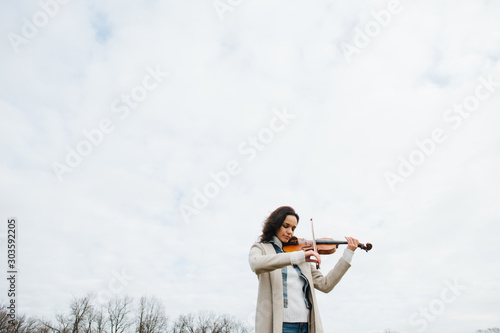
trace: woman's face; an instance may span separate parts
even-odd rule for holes
[[[287,243],[294,234],[295,229],[297,226],[298,222],[296,217],[292,215],[287,215],[281,227],[277,230],[276,235],[281,242],[283,243]]]

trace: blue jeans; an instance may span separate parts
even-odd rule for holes
[[[308,323],[288,323],[284,322],[283,325],[283,333],[308,333]]]

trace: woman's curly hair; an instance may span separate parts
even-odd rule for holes
[[[263,226],[262,234],[260,237],[260,242],[267,242],[271,240],[273,236],[275,236],[277,231],[282,225],[287,215],[294,215],[297,219],[297,224],[299,220],[298,215],[292,207],[287,206],[283,206],[278,208],[270,214],[268,218],[264,221]]]

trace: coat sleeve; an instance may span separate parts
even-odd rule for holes
[[[251,268],[254,273],[259,274],[272,271],[286,266],[291,265],[291,253],[265,254],[263,247],[260,243],[256,243],[251,247],[249,255],[249,263]]]
[[[343,276],[351,266],[345,259],[341,257],[333,269],[329,271],[325,277],[319,270],[316,269],[315,265],[311,265],[311,272],[313,279],[314,287],[319,290],[325,293],[329,292],[336,286]]]

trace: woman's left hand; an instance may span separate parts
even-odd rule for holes
[[[350,237],[345,237],[348,242],[347,250],[348,249],[354,251],[358,248],[359,242],[357,239]]]

